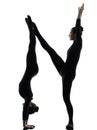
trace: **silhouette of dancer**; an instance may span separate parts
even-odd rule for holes
[[[66,105],[67,110],[69,118],[69,121],[67,127],[66,125],[66,129],[73,130],[73,107],[70,100],[70,94],[72,83],[75,77],[76,71],[76,67],[79,60],[80,54],[82,47],[82,39],[81,37],[83,29],[81,26],[81,19],[82,13],[84,9],[84,3],[82,6],[78,8],[78,15],[76,20],[76,24],[75,27],[72,28],[69,35],[71,41],[72,39],[73,41],[73,43],[69,49],[67,53],[67,58],[65,63],[61,58],[55,51],[52,47],[50,47],[46,41],[42,36],[39,31],[36,25],[33,22],[34,26],[34,30],[35,34],[39,40],[41,44],[42,47],[47,51],[51,58],[53,63],[55,66],[57,70],[61,76],[62,77],[63,89],[63,99]]]
[[[29,125],[27,124],[28,120],[29,114],[33,114],[34,112],[38,112],[38,109],[40,109],[36,106],[37,105],[31,102],[33,95],[32,90],[31,92],[31,87],[30,83],[33,76],[34,77],[38,72],[38,68],[36,55],[35,50],[36,40],[33,29],[33,24],[32,24],[30,16],[29,15],[26,19],[25,17],[25,20],[27,24],[29,31],[30,37],[29,35],[30,39],[29,48],[28,50],[26,62],[26,69],[23,77],[20,83],[19,84],[19,91],[20,95],[24,98],[25,102],[23,105],[23,125],[24,129],[32,129],[36,126],[32,125]]]

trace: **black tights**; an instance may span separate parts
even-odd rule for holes
[[[50,47],[43,37],[41,35],[38,30],[36,36],[37,36],[40,42],[42,47],[47,51],[51,58],[54,65],[59,73],[62,77],[63,87],[63,98],[66,105],[67,110],[69,117],[69,123],[71,123],[72,125],[73,121],[73,109],[70,99],[70,93],[72,82],[74,78],[70,78],[73,76],[65,76],[69,74],[67,73],[68,71],[66,68],[67,65],[66,64],[62,59],[55,51],[54,49]]]
[[[73,79],[71,79],[71,80],[67,78],[63,78],[63,82],[62,80],[63,84],[63,98],[66,105],[67,110],[69,117],[69,124],[73,124],[73,107],[70,100],[70,93]]]
[[[38,72],[38,68],[36,55],[35,50],[36,41],[35,37],[34,32],[31,32],[30,30],[30,41],[27,55],[26,64],[26,69],[23,77],[19,85],[19,91],[20,95],[24,98],[25,102],[23,108],[23,120],[28,120],[29,115],[28,112],[29,105],[32,99],[33,95],[33,93],[32,93],[30,84],[32,77],[34,77]]]

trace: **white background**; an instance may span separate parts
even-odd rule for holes
[[[97,8],[97,1],[95,0],[81,1],[83,0],[1,0],[0,3],[0,129],[17,130],[22,130],[22,107],[23,99],[19,96],[18,89],[18,85],[22,77],[25,70],[26,64],[26,56],[28,48],[29,40],[29,34],[28,29],[25,22],[25,17],[29,14],[31,15],[32,19],[37,25],[41,33],[48,42],[57,52],[65,61],[66,59],[66,53],[69,47],[73,43],[69,40],[68,35],[71,27],[75,25],[77,14],[78,8],[84,1],[85,7],[82,18],[82,26],[84,27],[83,38],[83,48],[81,54],[80,60],[77,69],[77,74],[72,86],[71,96],[71,100],[74,107],[74,122],[75,130],[86,130],[97,129],[97,93],[96,89],[97,85],[97,64],[96,60],[97,46],[97,32],[96,34],[97,26],[97,20],[96,16]],[[61,78],[54,67],[48,54],[43,50],[37,38],[36,52],[37,54],[37,59],[39,66],[39,72],[37,76],[33,78],[31,83],[32,89],[34,95],[33,100],[40,108],[39,112],[35,114],[29,118],[29,124],[33,124],[36,126],[35,130],[65,130],[65,127],[68,121],[68,118],[65,105],[63,101],[62,94],[62,85]]]

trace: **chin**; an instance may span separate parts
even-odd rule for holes
[[[70,38],[70,42],[71,41],[74,39]]]

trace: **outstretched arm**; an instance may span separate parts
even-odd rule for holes
[[[83,2],[82,6],[78,7],[78,12],[76,24],[76,28],[79,28],[81,23],[80,23],[82,15],[84,8],[84,4]]]
[[[80,40],[81,38],[81,19],[84,8],[84,4],[83,2],[82,6],[78,7],[78,13],[75,27],[76,29],[76,40]]]
[[[84,4],[83,2],[82,6],[78,7],[78,14],[77,18],[81,19],[84,8]]]

